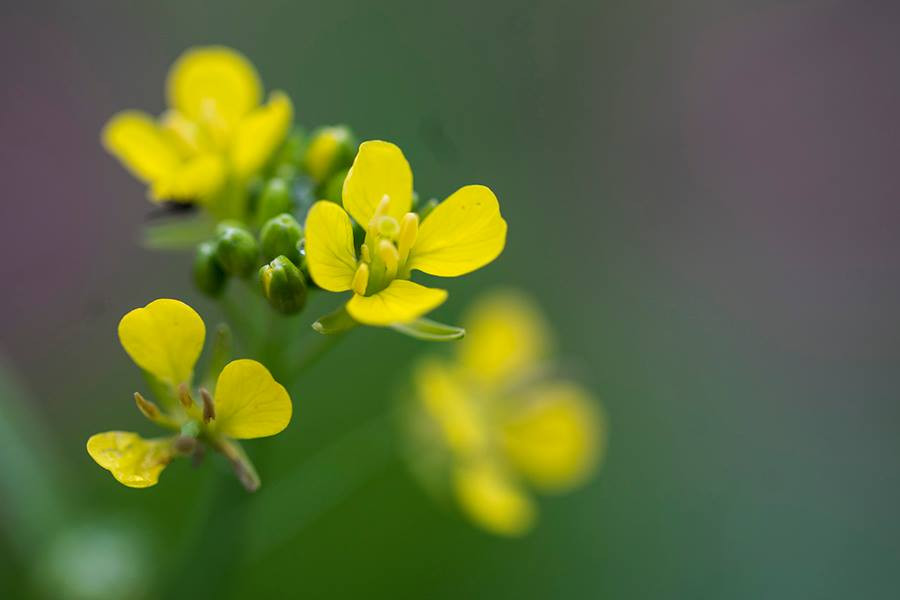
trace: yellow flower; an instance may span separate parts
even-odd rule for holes
[[[178,58],[169,71],[166,88],[169,109],[157,119],[141,111],[127,110],[114,115],[103,129],[103,145],[139,179],[149,185],[149,196],[153,201],[206,202],[232,178],[239,180],[246,178],[260,169],[284,139],[292,121],[292,103],[283,92],[273,91],[263,106],[261,83],[253,66],[244,56],[229,48],[212,46],[189,49]]]
[[[133,432],[111,431],[94,435],[87,442],[87,451],[100,466],[110,471],[117,480],[128,487],[142,488],[155,485],[163,469],[177,456],[193,453],[198,444],[205,444],[223,453],[232,463],[245,486],[254,490],[259,484],[255,471],[235,440],[270,436],[281,432],[290,422],[292,411],[291,400],[285,388],[276,382],[266,368],[256,361],[244,359],[232,361],[223,368],[212,393],[200,387],[201,403],[195,403],[190,389],[194,367],[204,345],[205,327],[201,317],[189,306],[174,299],[159,299],[126,314],[118,325],[119,338],[126,352],[139,367],[161,386],[165,410],[136,393],[135,400],[142,413],[156,423],[181,433],[165,438],[145,439]]]
[[[311,276],[319,287],[336,292],[352,290],[353,295],[346,305],[347,312],[359,323],[380,326],[411,322],[443,303],[447,296],[446,290],[425,287],[409,280],[413,270],[443,277],[460,276],[492,262],[504,248],[507,226],[500,213],[498,200],[488,187],[477,185],[464,186],[440,203],[422,221],[412,209],[413,181],[409,165],[398,146],[384,141],[363,142],[344,182],[342,196],[343,207],[328,201],[316,202],[310,210],[306,222],[306,255]],[[366,230],[358,257],[354,243],[351,218]]]
[[[449,484],[461,507],[473,521],[488,530],[503,535],[519,535],[529,530],[535,520],[536,509],[528,491],[529,487],[546,492],[564,492],[584,481],[593,471],[604,449],[605,423],[589,392],[573,381],[549,376],[548,358],[553,348],[548,326],[528,300],[518,294],[502,292],[483,299],[465,319],[468,334],[457,346],[456,359],[449,363],[432,358],[422,362],[416,370],[414,381],[418,410],[419,442],[439,451],[448,468]]]

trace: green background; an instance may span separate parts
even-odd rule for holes
[[[10,2],[3,4],[0,43],[4,92],[0,103],[3,197],[0,206],[0,347],[6,367],[0,394],[0,589],[5,597],[67,597],[80,588],[53,575],[65,572],[103,597],[135,597],[106,582],[126,579],[149,597],[630,598],[876,598],[896,595],[900,547],[897,380],[900,284],[896,158],[900,153],[900,12],[892,2],[648,1],[628,2]],[[136,242],[151,209],[141,187],[99,147],[99,130],[110,115],[126,106],[160,112],[165,70],[185,47],[207,43],[225,43],[247,54],[269,88],[290,93],[298,121],[308,126],[348,122],[361,137],[390,139],[405,149],[421,193],[443,197],[465,183],[484,183],[496,191],[511,231],[502,259],[467,278],[447,282],[451,299],[434,316],[452,323],[479,292],[498,285],[525,288],[546,308],[572,370],[601,400],[611,422],[608,458],[589,485],[568,495],[541,499],[538,529],[520,541],[489,537],[425,494],[393,451],[396,443],[379,424],[404,390],[411,362],[422,352],[447,351],[377,329],[353,332],[292,389],[296,417],[286,435],[246,445],[252,456],[265,460],[263,492],[248,497],[215,459],[195,471],[183,460],[168,468],[159,487],[138,492],[118,485],[83,450],[87,435],[112,428],[153,433],[131,404],[131,393],[144,385],[114,336],[120,315],[157,297],[185,298],[212,324],[217,308],[191,290],[185,255],[145,251]],[[314,340],[304,325],[336,302],[318,299],[295,329]]]

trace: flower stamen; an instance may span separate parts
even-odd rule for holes
[[[194,401],[188,387],[185,383],[178,384],[178,396],[180,401],[184,408],[189,409],[194,407]]]
[[[378,249],[379,255],[385,265],[385,279],[389,281],[393,280],[397,274],[399,263],[399,254],[397,249],[391,241],[387,239],[383,239],[379,241]]]
[[[368,285],[369,277],[369,266],[365,263],[360,263],[354,275],[351,286],[354,292],[359,295],[365,295],[365,292]]]
[[[415,242],[418,232],[419,218],[417,214],[410,212],[405,214],[401,220],[399,234],[397,239],[399,258],[399,263],[404,264],[408,258],[410,250]]]
[[[205,424],[209,423],[211,420],[215,420],[216,416],[215,409],[215,405],[212,396],[206,388],[200,388],[200,392],[202,400],[203,408],[202,417]]]

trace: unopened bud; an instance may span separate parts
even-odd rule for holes
[[[289,315],[300,311],[305,306],[307,294],[307,288],[305,280],[300,270],[289,260],[284,256],[279,256],[260,269],[259,274],[264,294],[272,308],[283,314]]]
[[[202,292],[212,297],[217,297],[222,293],[227,282],[227,276],[216,258],[216,244],[212,242],[205,242],[198,245],[193,265],[193,280],[197,288]]]
[[[307,144],[307,137],[305,132],[301,127],[296,127],[288,136],[284,142],[274,161],[279,171],[283,171],[289,168],[295,169],[299,167],[303,159]]]
[[[266,182],[261,191],[256,210],[256,223],[261,224],[282,213],[289,212],[293,207],[293,201],[291,193],[291,183],[289,179],[282,177],[273,177]]]
[[[258,263],[258,249],[256,241],[251,233],[239,225],[225,222],[219,225],[216,243],[216,256],[220,264],[226,273],[239,277],[246,277],[252,274]]]
[[[283,213],[267,221],[260,232],[260,248],[265,261],[272,261],[277,257],[283,255],[296,265],[300,264],[300,253],[297,245],[303,235],[302,227],[293,216],[287,213]]]
[[[342,198],[343,184],[350,169],[340,169],[330,177],[322,188],[320,197],[338,203],[342,203]]]
[[[357,142],[349,127],[341,126],[324,127],[314,132],[307,148],[303,163],[310,176],[319,184],[326,182],[335,172],[350,167],[356,152]]]

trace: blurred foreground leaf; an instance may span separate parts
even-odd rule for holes
[[[2,527],[11,544],[25,555],[34,553],[64,522],[64,500],[67,496],[63,491],[57,459],[51,450],[48,433],[40,427],[38,419],[29,409],[33,405],[5,357],[0,350],[0,439],[4,443],[0,455],[0,511]]]

